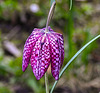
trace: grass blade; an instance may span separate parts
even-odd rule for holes
[[[70,0],[70,6],[69,10],[73,9],[72,8],[72,0]]]

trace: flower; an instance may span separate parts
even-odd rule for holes
[[[24,46],[23,55],[22,68],[23,72],[25,71],[28,66],[29,62],[30,63],[34,74],[37,80],[38,80],[43,77],[49,66],[51,63],[51,70],[52,74],[56,81],[57,80],[59,79],[59,72],[61,67],[63,63],[64,57],[64,44],[63,35],[59,33],[54,32],[49,26],[48,28],[48,32],[45,31],[45,28],[41,29],[35,28],[31,34],[26,41]]]

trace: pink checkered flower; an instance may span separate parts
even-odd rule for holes
[[[47,70],[50,64],[51,64],[51,70],[52,74],[56,81],[57,80],[59,79],[59,72],[61,67],[63,63],[64,57],[64,44],[63,35],[59,33],[54,32],[49,26],[48,28],[48,32],[45,31],[45,28],[41,29],[37,29],[36,27],[26,41],[25,45],[24,46],[23,55],[22,68],[23,72],[25,71],[28,66],[29,62],[30,63],[34,74],[37,80],[38,80],[43,77]]]

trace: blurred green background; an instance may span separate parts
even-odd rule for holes
[[[46,21],[50,6],[50,0],[0,0],[0,93],[45,93],[45,88],[44,77],[37,81],[32,72],[30,64],[27,69],[23,74],[22,69],[22,53],[24,44],[27,38],[31,33],[34,28],[41,28],[45,27]],[[94,37],[99,34],[100,34],[100,0],[73,0],[73,6],[71,11],[69,11],[69,0],[56,0],[56,7],[53,19],[50,25],[54,31],[61,33],[64,35],[65,57],[63,65],[64,68],[64,66],[68,61],[80,48]],[[61,79],[59,81],[54,92],[55,93],[99,93],[100,91],[100,39],[98,39],[98,40],[94,42],[85,49],[74,61],[69,67],[63,75]],[[54,79],[51,74],[49,70],[48,72],[49,76],[49,88],[51,88],[54,82]]]

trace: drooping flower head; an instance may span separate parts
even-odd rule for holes
[[[36,27],[26,41],[25,46],[24,44],[23,57],[22,68],[23,72],[25,71],[28,66],[29,62],[30,63],[34,74],[37,80],[38,80],[43,77],[43,76],[47,70],[50,64],[51,64],[51,70],[52,74],[56,81],[57,80],[59,79],[59,72],[61,67],[63,63],[64,57],[64,44],[63,35],[59,33],[54,32],[50,27],[48,27],[48,31],[45,31],[45,28],[41,29],[37,29]]]

